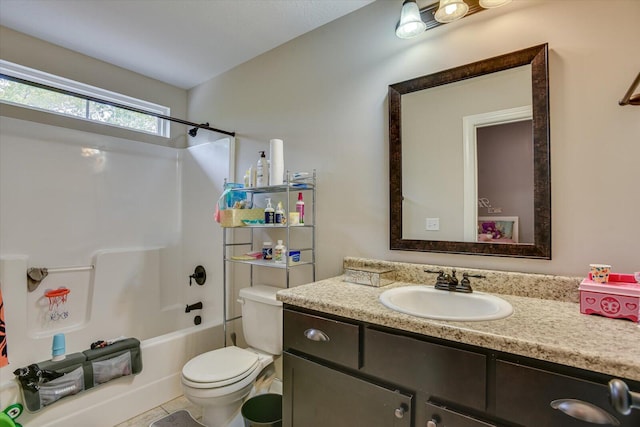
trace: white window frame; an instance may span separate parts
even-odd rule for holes
[[[170,108],[168,107],[124,95],[37,70],[0,59],[0,72],[5,75],[75,93],[130,107],[163,116],[170,116]],[[133,131],[168,138],[170,137],[170,121],[159,118],[150,114],[158,119],[158,132],[156,133],[87,118],[64,114],[58,112],[0,99],[0,103],[18,106],[24,108],[46,112],[63,116]],[[98,102],[96,99],[91,101]]]

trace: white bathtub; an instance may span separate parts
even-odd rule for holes
[[[148,274],[140,274],[140,268],[132,268],[143,259],[145,267],[141,269],[147,273],[162,269],[162,258],[155,249],[140,253],[128,251],[112,252],[96,257],[95,277],[90,278],[88,288],[84,279],[64,278],[72,290],[70,296],[76,296],[73,305],[69,300],[67,324],[28,320],[41,317],[38,310],[45,310],[40,299],[26,292],[25,269],[28,261],[26,257],[4,258],[0,260],[0,279],[3,285],[3,296],[6,306],[7,335],[10,365],[0,369],[0,400],[2,408],[21,400],[19,386],[13,375],[14,369],[51,358],[51,337],[54,333],[65,332],[68,354],[86,350],[95,339],[106,339],[121,335],[139,338],[141,342],[143,368],[141,374],[120,378],[60,400],[34,413],[24,412],[16,421],[28,427],[86,426],[97,427],[110,427],[181,395],[180,374],[183,365],[192,357],[223,345],[222,323],[215,316],[217,303],[204,298],[205,293],[215,295],[215,285],[207,282],[208,287],[189,288],[188,280],[162,289],[147,288]],[[184,302],[193,303],[201,297],[206,308],[186,315]],[[143,286],[134,280],[125,279],[127,270],[135,271],[132,277],[144,276]],[[194,315],[202,315],[203,323],[195,326],[193,322]],[[132,295],[137,295],[138,300],[122,303]],[[116,271],[107,275],[107,281],[101,272]],[[165,332],[171,327],[180,329],[172,332]],[[34,293],[43,293],[44,289],[38,288]],[[40,287],[49,286],[44,280]],[[159,300],[161,309],[154,305]]]

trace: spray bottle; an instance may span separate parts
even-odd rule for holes
[[[305,204],[304,204],[302,192],[299,192],[298,196],[298,200],[296,203],[296,212],[298,212],[299,216],[299,222],[300,224],[304,224],[304,208]]]

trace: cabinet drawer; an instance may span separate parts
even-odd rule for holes
[[[502,360],[496,360],[496,415],[503,419],[523,425],[577,427],[586,427],[595,425],[575,419],[550,406],[551,402],[558,399],[577,399],[596,405],[618,419],[623,427],[640,426],[640,411],[633,411],[629,416],[623,416],[619,414],[610,406],[608,398],[608,389],[606,385],[522,365]]]
[[[465,415],[444,407],[426,402],[426,408],[427,420],[419,426],[438,427],[447,427],[451,426],[460,427],[496,427],[496,424],[484,422],[472,417]],[[432,424],[428,424],[430,420]]]
[[[360,365],[359,358],[360,327],[357,325],[293,311],[284,310],[284,344],[285,350],[294,350],[354,369],[358,369]]]
[[[391,334],[371,329],[365,329],[363,366],[362,371],[408,388],[426,392],[429,397],[484,411],[486,407],[486,355],[445,346],[408,337]]]

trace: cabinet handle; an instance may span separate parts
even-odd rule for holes
[[[437,423],[432,419],[427,422],[427,427],[437,427]]]
[[[401,407],[396,408],[394,412],[395,417],[399,419],[401,419],[404,417],[405,413],[405,409],[403,406],[399,406]]]
[[[611,405],[620,413],[624,415],[629,415],[632,409],[640,409],[640,393],[631,392],[625,382],[619,379],[612,379],[609,383],[610,399]]]
[[[620,422],[614,417],[600,407],[584,401],[575,399],[558,399],[551,402],[550,405],[553,409],[559,410],[569,416],[579,420],[597,424],[607,424],[615,426],[619,426]]]
[[[330,339],[328,335],[322,331],[318,329],[311,328],[304,331],[304,335],[308,340],[319,342],[330,341]]]

